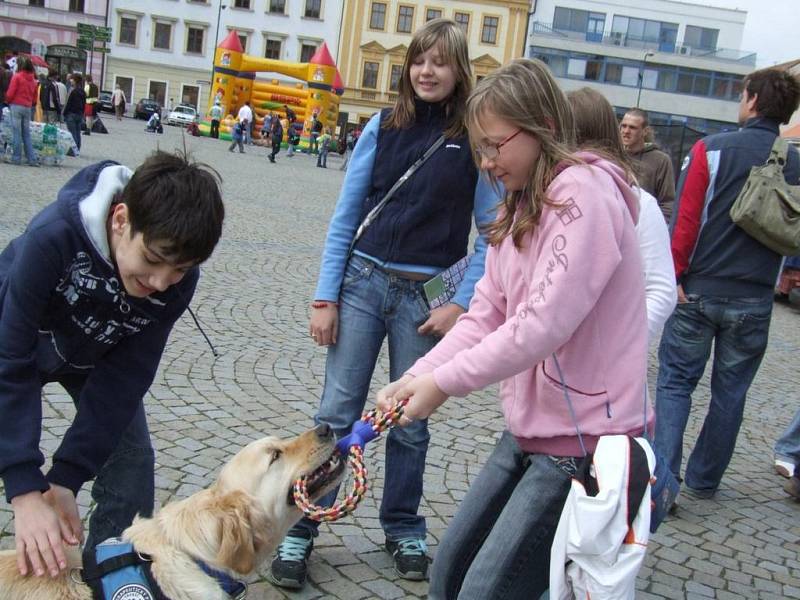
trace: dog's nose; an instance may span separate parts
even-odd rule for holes
[[[318,425],[314,430],[318,438],[326,440],[329,439],[333,436],[333,432],[331,428],[328,424],[323,423]]]

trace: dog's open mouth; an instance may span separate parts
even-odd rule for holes
[[[316,469],[305,477],[306,483],[306,488],[309,498],[314,498],[318,492],[326,486],[340,477],[344,470],[347,460],[337,452],[334,452],[329,459]],[[287,501],[289,505],[295,504],[292,487],[288,492]]]

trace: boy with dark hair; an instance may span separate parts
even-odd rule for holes
[[[0,471],[14,514],[19,572],[54,575],[66,566],[63,543],[78,544],[83,536],[75,497],[84,483],[96,477],[91,494],[97,505],[90,519],[86,551],[130,525],[135,515],[150,516],[154,503],[154,457],[142,398],[151,385],[171,329],[192,300],[199,275],[198,265],[210,256],[221,234],[224,211],[216,173],[179,155],[155,152],[135,172],[109,160],[81,169],[60,191],[56,200],[34,217],[23,234],[12,241],[0,255]],[[59,382],[71,396],[78,410],[53,457],[53,464],[45,476],[40,470],[45,458],[39,449],[42,415],[41,387],[48,382]]]

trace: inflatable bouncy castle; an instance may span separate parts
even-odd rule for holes
[[[239,109],[246,101],[250,101],[255,121],[254,132],[260,132],[265,115],[273,114],[282,119],[286,117],[285,104],[295,113],[297,122],[304,124],[300,147],[308,146],[312,116],[316,116],[325,127],[335,128],[338,116],[340,97],[344,91],[341,77],[324,41],[308,63],[295,63],[265,58],[244,54],[236,31],[232,31],[216,48],[211,92],[205,117],[200,124],[202,135],[210,135],[210,124],[209,111],[216,101],[220,103],[224,116],[220,126],[220,138],[230,139],[230,132]],[[293,85],[282,83],[276,79],[268,80],[256,79],[256,73],[276,73],[299,80]]]

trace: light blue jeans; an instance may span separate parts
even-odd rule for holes
[[[729,298],[687,293],[688,302],[679,304],[665,325],[659,349],[659,370],[657,382],[655,444],[657,453],[667,460],[673,473],[679,479],[682,459],[683,437],[691,407],[691,396],[704,371],[714,343],[714,353],[711,378],[711,402],[703,426],[686,466],[685,482],[688,487],[700,491],[712,493],[717,489],[733,454],[742,419],[747,392],[757,372],[766,349],[773,302],[772,298]]]
[[[789,461],[795,464],[800,464],[800,410],[794,416],[793,420],[776,443],[774,449],[776,457]]]
[[[470,488],[443,536],[432,568],[429,595],[430,600],[523,600],[538,599],[549,587],[550,552],[555,533],[570,487],[571,476],[575,471],[575,459],[523,453],[511,433],[505,430],[487,462]]]
[[[339,437],[347,435],[364,410],[375,366],[384,338],[388,337],[390,380],[397,380],[422,356],[436,344],[439,338],[419,335],[416,330],[428,317],[429,310],[422,291],[422,283],[402,278],[382,271],[372,262],[354,255],[347,265],[340,296],[338,342],[328,349],[324,388],[316,423],[328,423]],[[409,537],[424,539],[426,535],[425,518],[417,514],[423,490],[423,477],[429,438],[427,420],[419,420],[404,428],[394,427],[387,434],[384,488],[379,517],[387,538],[394,541]],[[295,526],[316,535],[319,523],[305,518]],[[332,492],[318,502],[321,506],[331,506],[337,494]]]
[[[91,490],[91,495],[96,505],[90,517],[88,534],[84,545],[85,553],[110,537],[119,537],[124,529],[131,525],[135,516],[149,517],[153,513],[155,497],[154,454],[146,419],[144,406],[141,402],[132,421],[120,439],[119,444],[98,473]],[[70,395],[77,407],[86,378],[82,376],[64,376],[57,381]]]
[[[32,113],[31,107],[25,107],[21,105],[10,104],[10,115],[12,122],[12,149],[13,153],[12,160],[15,164],[20,164],[23,146],[24,145],[25,154],[29,163],[35,163],[38,159],[33,148],[30,132],[30,124]]]

